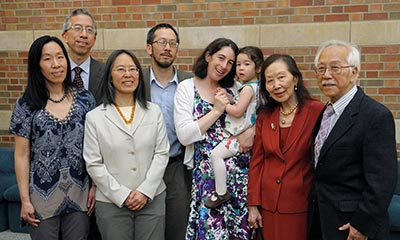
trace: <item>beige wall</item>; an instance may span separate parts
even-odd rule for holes
[[[202,49],[210,42],[216,38],[221,37],[232,38],[239,46],[254,45],[263,48],[297,47],[318,46],[321,42],[331,39],[336,39],[350,41],[359,45],[395,45],[400,43],[400,21],[396,20],[389,20],[387,21],[371,22],[367,21],[359,22],[341,22],[286,24],[258,25],[219,26],[205,27],[179,27],[178,29],[181,39],[180,49]],[[148,28],[126,28],[122,29],[99,29],[96,43],[95,50],[111,50],[120,48],[133,49],[144,49],[145,45]],[[0,31],[0,51],[27,51],[33,40],[42,35],[52,35],[60,37],[60,30],[28,30],[26,31]],[[373,28],[373,34],[370,33]]]

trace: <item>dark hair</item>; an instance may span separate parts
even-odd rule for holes
[[[173,26],[167,23],[161,23],[156,25],[149,30],[147,34],[147,41],[146,39],[147,44],[152,44],[152,43],[154,40],[155,36],[155,32],[159,29],[163,28],[170,29],[175,33],[176,37],[177,44],[178,43],[180,43],[179,35],[178,33]]]
[[[90,17],[93,23],[93,27],[95,31],[95,36],[97,36],[97,25],[95,20],[92,14],[86,10],[84,9],[77,9],[73,11],[72,11],[70,15],[65,18],[63,26],[63,32],[65,32],[69,30],[71,26],[71,17],[73,17],[79,15],[85,15]]]
[[[148,109],[147,103],[144,83],[142,69],[140,65],[139,61],[135,55],[128,50],[120,49],[121,50],[116,50],[109,56],[105,66],[105,71],[102,80],[102,90],[103,102],[104,106],[108,104],[115,104],[115,90],[114,86],[112,82],[112,78],[111,74],[114,63],[117,57],[122,54],[126,54],[130,56],[139,70],[139,79],[138,85],[136,89],[133,94],[135,101],[138,101],[139,105],[145,109]]]
[[[263,64],[264,58],[263,53],[260,48],[253,46],[247,46],[240,49],[239,50],[238,55],[242,53],[242,54],[246,54],[255,64],[256,69],[261,68],[262,64]]]
[[[310,94],[304,85],[302,75],[295,61],[291,56],[284,54],[273,54],[267,58],[264,62],[262,66],[260,80],[260,85],[259,100],[260,104],[258,110],[258,112],[265,110],[268,112],[272,112],[275,107],[280,106],[280,103],[270,97],[270,95],[266,89],[266,81],[265,72],[268,67],[272,64],[278,61],[281,61],[285,63],[289,72],[297,79],[297,89],[295,92],[298,102],[299,110],[300,112],[305,100],[312,99]]]
[[[207,75],[208,62],[206,60],[206,56],[207,54],[211,56],[222,49],[224,47],[230,47],[234,51],[235,57],[233,66],[230,72],[223,78],[218,82],[220,86],[225,88],[232,87],[234,83],[234,79],[236,71],[236,57],[238,53],[238,48],[236,44],[232,40],[224,38],[218,38],[212,42],[206,47],[201,55],[197,59],[193,66],[193,73],[198,77],[202,79],[206,77]]]
[[[63,82],[63,87],[65,91],[69,92],[72,88],[71,71],[70,72],[71,67],[67,51],[63,43],[57,37],[45,35],[45,36],[40,37],[33,42],[29,50],[28,57],[28,81],[26,89],[23,95],[24,99],[31,108],[35,110],[42,109],[46,106],[49,95],[49,92],[46,85],[46,79],[41,71],[40,64],[44,45],[50,42],[54,42],[60,46],[67,62],[67,67],[65,70],[67,73],[65,78]]]

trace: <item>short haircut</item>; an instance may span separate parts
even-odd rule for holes
[[[177,43],[180,43],[179,35],[175,28],[171,25],[167,23],[161,23],[156,25],[149,30],[147,34],[147,41],[146,39],[147,44],[152,44],[154,40],[155,36],[155,32],[159,29],[165,28],[166,29],[171,29],[174,33],[176,35],[176,39]]]
[[[70,15],[65,18],[63,26],[63,32],[64,32],[68,31],[71,26],[71,17],[73,17],[79,15],[85,15],[90,17],[93,23],[93,27],[95,31],[95,36],[97,36],[97,25],[95,20],[92,14],[86,10],[84,9],[77,9],[73,11],[72,11]]]
[[[349,65],[357,67],[359,73],[361,69],[361,55],[358,46],[355,45],[344,41],[338,40],[328,40],[330,41],[323,42],[319,47],[317,53],[315,57],[314,62],[315,67],[316,67],[319,61],[320,56],[322,52],[322,51],[331,46],[338,46],[347,48],[348,50],[347,62]]]

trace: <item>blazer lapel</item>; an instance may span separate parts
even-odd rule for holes
[[[129,135],[131,135],[129,130],[125,123],[123,121],[121,117],[118,113],[114,106],[115,105],[107,105],[104,107],[103,108],[105,112],[105,117],[110,121],[116,126],[124,132]]]
[[[137,101],[136,103],[134,117],[130,131],[129,135],[133,135],[139,126],[141,125],[146,113],[146,110],[141,107]]]
[[[271,148],[271,149],[276,155],[282,159],[284,159],[285,158],[280,148],[280,139],[279,112],[279,108],[275,108],[271,115],[271,121],[270,126],[266,126],[268,130],[267,137],[268,135],[270,140],[266,143],[270,144]]]
[[[297,140],[300,137],[303,130],[306,125],[306,121],[309,114],[309,108],[307,107],[303,107],[300,113],[295,113],[295,116],[292,123],[284,148],[282,151],[284,153],[290,149],[290,148]]]
[[[354,97],[346,107],[328,136],[324,144],[321,149],[320,156],[320,160],[322,161],[324,160],[324,156],[326,153],[336,141],[340,138],[345,135],[345,134],[354,124],[353,120],[353,116],[358,114],[359,112],[359,108],[361,100],[364,95],[363,91],[359,89]]]
[[[98,91],[101,91],[100,87],[96,85],[101,82],[101,81],[103,73],[101,66],[100,68],[101,63],[96,61],[95,59],[91,58],[90,68],[89,79],[89,90],[95,97],[98,93]]]

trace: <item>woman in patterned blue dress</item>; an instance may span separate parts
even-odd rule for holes
[[[249,154],[240,154],[235,157],[226,159],[228,191],[233,195],[230,200],[214,209],[207,208],[204,203],[214,192],[215,187],[214,174],[210,158],[210,152],[223,138],[223,130],[225,126],[225,107],[230,101],[236,86],[234,81],[236,57],[238,49],[235,43],[229,39],[221,38],[215,40],[206,48],[193,67],[195,76],[180,83],[176,91],[174,115],[177,135],[181,143],[186,146],[184,163],[193,168],[192,197],[186,239],[249,239],[249,228],[247,220],[247,175],[249,160]],[[250,140],[254,133],[246,133]]]
[[[15,135],[15,167],[21,202],[21,217],[24,222],[29,224],[28,230],[33,240],[38,239],[55,240],[61,238],[65,240],[87,239],[89,231],[89,216],[94,208],[94,186],[89,192],[90,184],[82,153],[83,147],[84,125],[86,113],[95,107],[95,101],[92,95],[86,90],[73,87],[70,71],[70,64],[66,50],[62,42],[56,37],[44,36],[35,40],[31,46],[28,57],[28,84],[23,96],[17,100],[12,116],[10,126],[10,132]]]

